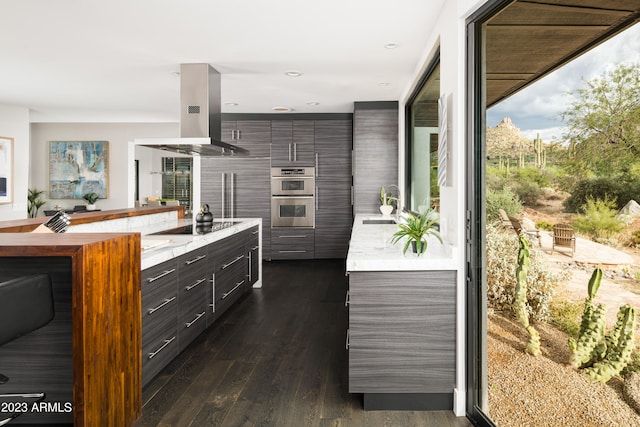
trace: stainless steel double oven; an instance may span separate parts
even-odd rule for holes
[[[272,227],[315,227],[315,167],[282,167],[271,169],[271,223]]]

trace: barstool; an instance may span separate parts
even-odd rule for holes
[[[8,281],[0,282],[0,347],[8,343],[32,332],[48,324],[55,317],[52,282],[49,274],[36,274],[38,275],[23,276]],[[34,393],[16,393],[0,394],[0,399],[37,399],[33,402],[43,401],[46,396],[44,392]],[[0,419],[0,426],[5,425],[22,413],[13,413],[6,418]],[[11,379],[0,373],[0,386],[6,383]],[[8,416],[3,413],[3,417]]]

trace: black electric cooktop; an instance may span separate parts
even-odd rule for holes
[[[201,226],[196,224],[195,230],[193,224],[190,224],[183,226],[161,231],[159,232],[151,233],[150,235],[200,235],[206,234],[227,228],[234,224],[230,222],[217,222],[212,225],[205,225]]]

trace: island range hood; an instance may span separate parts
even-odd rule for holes
[[[195,63],[197,64],[181,64],[180,69],[180,138],[143,138],[135,140],[135,144],[143,146],[187,155],[202,156],[223,156],[243,154],[248,154],[249,150],[221,141],[221,75],[209,64]]]

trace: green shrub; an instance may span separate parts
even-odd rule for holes
[[[621,231],[624,226],[622,221],[616,218],[617,211],[615,208],[615,201],[606,198],[602,199],[587,198],[586,204],[581,207],[582,214],[577,216],[573,223],[574,228],[579,232],[600,240],[608,238]]]
[[[504,232],[493,226],[488,226],[486,237],[487,292],[487,302],[488,306],[498,310],[512,310],[516,280],[515,270],[517,266],[518,243],[518,236],[512,232]],[[527,310],[530,317],[536,320],[546,320],[550,315],[549,306],[553,296],[555,286],[569,276],[565,275],[556,275],[549,272],[545,264],[543,255],[538,248],[531,246],[530,251],[530,259],[531,263],[527,276]]]
[[[536,206],[538,203],[538,201],[542,194],[542,190],[538,183],[534,181],[523,181],[514,183],[512,186],[513,190],[523,204],[527,206]]]
[[[548,231],[552,231],[553,230],[554,224],[550,222],[546,221],[540,221],[536,222],[536,228],[542,230]]]
[[[552,301],[550,306],[551,322],[572,337],[578,337],[580,329],[581,319],[583,308],[583,304],[576,302],[562,300],[560,301]]]
[[[629,238],[626,243],[629,246],[636,248],[640,248],[640,229],[635,231],[634,231]]]
[[[616,177],[600,177],[583,180],[577,183],[571,192],[571,196],[564,201],[565,209],[569,212],[578,212],[586,204],[589,198],[596,199],[603,199],[607,198],[616,201],[614,208],[618,210],[622,208],[629,200],[640,200],[640,181],[627,176],[618,176]]]
[[[522,204],[516,194],[508,187],[505,187],[500,190],[494,190],[487,188],[486,195],[486,208],[487,222],[490,223],[499,221],[498,209],[504,209],[508,216],[518,216],[522,211]]]
[[[500,170],[496,167],[486,166],[486,185],[487,189],[500,190],[505,187],[507,181],[505,177],[505,172]]]
[[[532,166],[528,166],[521,169],[518,169],[515,175],[514,180],[518,183],[534,183],[538,185],[538,187],[547,187],[551,185],[553,177],[552,173],[546,169],[539,169]]]

